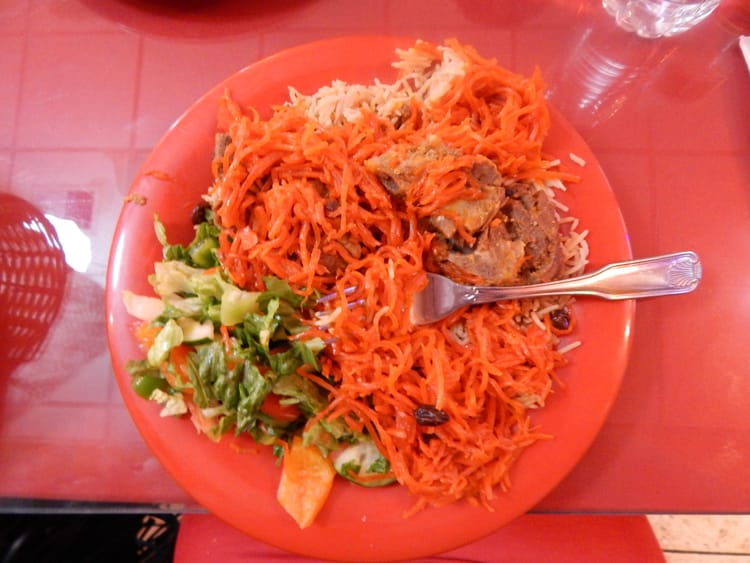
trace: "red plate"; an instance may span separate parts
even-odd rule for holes
[[[312,527],[301,531],[275,500],[279,469],[269,451],[239,453],[225,441],[218,445],[197,434],[188,420],[159,418],[159,407],[138,397],[130,388],[130,377],[123,368],[127,360],[141,356],[131,332],[132,320],[122,307],[121,290],[149,293],[147,278],[161,250],[153,234],[153,215],[159,213],[172,242],[190,240],[190,212],[211,181],[209,162],[212,151],[218,100],[227,87],[235,99],[262,109],[285,101],[289,84],[308,94],[336,78],[351,82],[390,81],[396,76],[390,64],[395,59],[394,48],[412,45],[411,39],[372,36],[337,38],[299,46],[267,58],[226,79],[193,105],[165,135],[142,167],[130,191],[145,198],[145,204],[126,203],[118,221],[110,255],[106,293],[108,339],[116,377],[129,412],[151,450],[177,482],[210,512],[259,540],[296,553],[327,559],[374,560],[414,558],[447,551],[486,535],[531,509],[567,475],[590,445],[602,425],[618,391],[627,361],[635,304],[580,299],[577,308],[580,338],[584,345],[570,354],[571,362],[560,374],[566,383],[535,416],[535,421],[556,438],[530,447],[512,470],[512,490],[498,495],[492,512],[462,504],[426,510],[405,520],[401,515],[414,501],[403,487],[364,489],[342,480],[336,484],[329,500]],[[556,113],[546,150],[567,162],[571,152],[585,159],[581,182],[561,197],[589,232],[592,267],[631,257],[626,231],[615,197],[593,154],[578,134]]]

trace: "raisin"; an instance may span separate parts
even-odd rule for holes
[[[325,210],[329,212],[333,212],[337,210],[340,206],[340,202],[337,200],[336,200],[331,199],[327,200],[324,206]]]
[[[557,329],[562,331],[567,330],[570,326],[570,314],[566,306],[562,308],[555,310],[550,313],[550,320],[553,326]]]
[[[191,217],[191,221],[193,225],[198,225],[206,220],[206,212],[210,207],[209,203],[204,201],[194,207],[192,211]]]
[[[414,414],[417,423],[424,426],[437,426],[448,422],[449,418],[448,414],[444,411],[432,405],[420,405],[415,409]]]

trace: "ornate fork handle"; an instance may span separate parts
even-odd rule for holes
[[[698,256],[693,252],[687,251],[648,258],[614,263],[593,272],[576,277],[563,280],[525,286],[493,287],[467,286],[466,299],[467,303],[484,303],[504,299],[561,295],[591,295],[610,300],[618,300],[661,296],[688,293],[696,288],[702,277],[702,267]]]

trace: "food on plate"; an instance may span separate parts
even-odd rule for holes
[[[561,169],[560,162],[543,150],[550,122],[540,73],[527,77],[505,70],[467,46],[452,39],[441,45],[420,41],[397,54],[394,83],[350,84],[338,80],[308,95],[291,88],[287,102],[269,109],[243,107],[227,92],[220,104],[212,168],[214,180],[192,214],[196,237],[187,244],[172,244],[157,216],[154,224],[165,254],[149,279],[156,296],[124,294],[127,310],[142,321],[136,333],[146,358],[129,363],[135,392],[160,404],[162,416],[189,416],[198,431],[219,442],[247,434],[282,458],[277,499],[302,528],[311,525],[324,506],[336,474],[353,483],[369,487],[399,483],[414,497],[405,514],[462,500],[491,509],[497,493],[510,488],[513,464],[527,447],[552,435],[533,423],[533,410],[543,407],[559,381],[557,373],[572,345],[561,338],[575,329],[575,306],[567,297],[514,301],[465,308],[435,324],[416,327],[408,320],[412,295],[426,284],[425,271],[439,271],[461,282],[501,285],[533,283],[580,274],[587,260],[586,234],[556,197],[575,177]]]
[[[284,508],[295,520],[302,529],[311,525],[318,513],[322,508],[333,484],[336,473],[331,462],[315,444],[305,444],[300,436],[296,435],[291,440],[283,456],[283,466],[277,493],[277,499]]]

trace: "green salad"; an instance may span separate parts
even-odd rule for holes
[[[197,226],[194,239],[187,245],[169,244],[163,224],[155,217],[156,235],[163,248],[163,260],[154,264],[154,272],[148,277],[155,296],[139,295],[125,290],[123,297],[127,312],[142,321],[135,333],[145,352],[145,357],[127,363],[134,391],[142,397],[161,405],[161,416],[189,417],[198,430],[216,442],[226,436],[250,435],[257,443],[273,447],[275,455],[283,456],[292,440],[299,440],[306,446],[314,446],[341,476],[364,486],[379,486],[393,482],[390,465],[367,435],[352,430],[340,419],[315,418],[328,404],[327,391],[303,375],[308,372],[320,374],[320,357],[327,345],[320,337],[308,335],[316,300],[297,295],[285,281],[274,277],[264,277],[265,291],[249,292],[232,285],[216,256],[218,228],[208,219]]]

